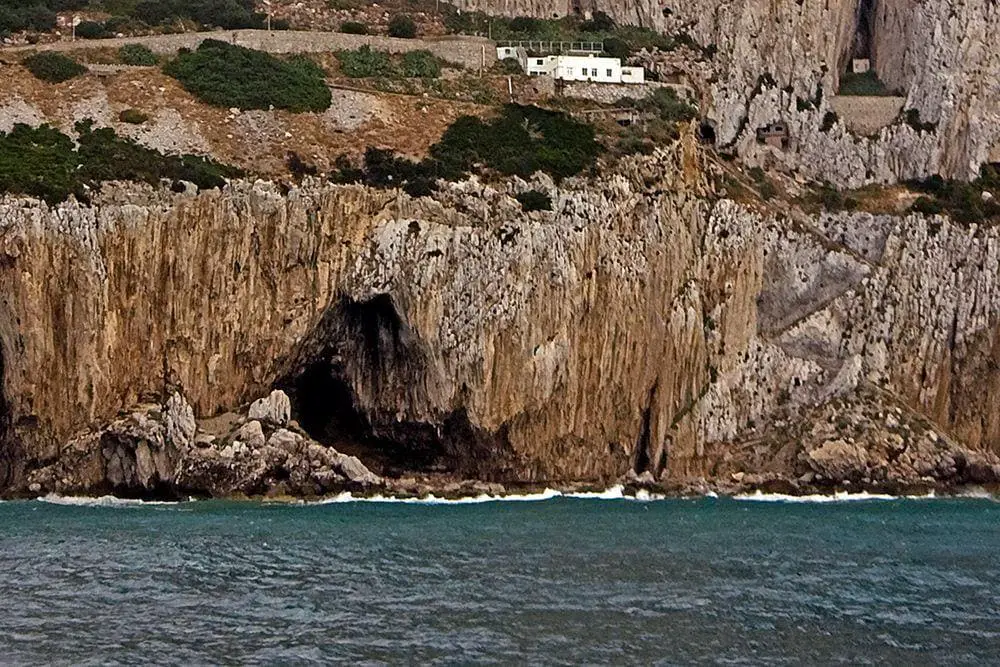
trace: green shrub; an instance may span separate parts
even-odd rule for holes
[[[369,29],[367,25],[363,23],[355,21],[346,21],[340,25],[340,32],[346,34],[366,35],[369,34]]]
[[[76,36],[82,39],[101,39],[109,36],[108,32],[102,23],[91,21],[81,21],[76,27],[75,32]]]
[[[51,83],[61,83],[87,72],[88,69],[71,58],[62,54],[53,52],[43,52],[31,56],[23,61],[24,66],[38,79]]]
[[[88,188],[96,187],[102,182],[116,180],[141,181],[156,185],[162,179],[190,181],[203,188],[222,187],[226,179],[238,176],[240,172],[207,159],[188,155],[168,156],[119,137],[109,128],[94,130],[91,121],[83,121],[75,127],[80,136],[76,145],[70,137],[47,125],[35,129],[19,123],[10,133],[0,133],[0,191],[35,196],[54,204],[64,200],[72,194],[86,202]]]
[[[267,109],[271,107],[297,112],[320,111],[329,108],[332,98],[321,68],[308,59],[300,57],[282,60],[267,53],[214,40],[205,40],[195,52],[181,53],[164,67],[164,72],[178,80],[184,88],[205,102],[216,106],[246,109]]]
[[[149,48],[141,44],[126,44],[119,49],[118,56],[119,60],[124,64],[132,66],[153,66],[158,64],[158,58]]]
[[[698,111],[690,102],[681,99],[672,87],[656,88],[650,95],[636,102],[636,106],[642,110],[655,111],[661,120],[673,122],[688,122],[697,117]]]
[[[430,78],[439,78],[442,68],[441,62],[434,54],[427,50],[418,50],[405,53],[402,58],[403,75],[407,77]]]
[[[919,132],[935,132],[937,128],[937,124],[932,122],[922,122],[921,119],[919,110],[914,108],[905,110],[904,119],[907,125]]]
[[[509,75],[525,74],[518,60],[514,58],[505,58],[496,62],[492,69],[500,74]]]
[[[54,8],[57,4],[57,0],[36,0],[32,2],[24,2],[17,0],[7,0],[0,3],[0,35],[28,30],[32,30],[40,32],[48,32],[56,28],[57,18]],[[63,9],[60,2],[59,10]]]
[[[845,96],[892,96],[896,93],[891,91],[884,85],[873,70],[868,70],[870,71],[860,74],[848,72],[842,75],[840,82],[840,87],[839,94]]]
[[[388,27],[388,35],[392,37],[411,39],[417,37],[417,26],[411,17],[407,15],[394,15],[390,20]]]
[[[820,130],[825,133],[830,131],[838,122],[839,118],[836,112],[829,111],[824,114],[821,125]]]
[[[616,27],[615,23],[608,14],[602,11],[594,11],[590,20],[583,21],[579,26],[579,30],[585,33],[605,33],[613,31]]]
[[[607,56],[620,59],[623,61],[627,60],[632,54],[632,49],[628,42],[620,38],[611,36],[603,40],[604,51]]]
[[[1000,203],[995,199],[983,200],[982,191],[996,192],[1000,186],[1000,181],[996,177],[996,170],[989,166],[984,166],[981,170],[978,178],[970,183],[944,179],[937,174],[925,179],[908,181],[907,185],[912,189],[926,194],[911,205],[911,211],[928,214],[945,213],[957,222],[965,224],[980,223],[1000,216]]]
[[[140,125],[150,120],[148,115],[136,109],[125,109],[119,115],[119,120],[124,123]]]
[[[263,28],[266,23],[266,15],[256,12],[254,0],[144,0],[136,5],[131,16],[151,25],[174,23],[180,20],[189,20],[208,27],[217,27],[228,29]]]
[[[344,75],[353,78],[382,77],[392,77],[397,75],[396,69],[388,53],[373,50],[366,44],[355,50],[344,50],[336,52],[336,56],[339,62],[341,71]]]
[[[507,105],[499,117],[486,122],[476,117],[466,116],[457,119],[446,131],[439,142],[431,147],[430,158],[417,162],[398,157],[391,151],[368,147],[360,169],[342,156],[337,159],[331,180],[338,183],[361,182],[373,187],[400,187],[413,196],[422,196],[434,191],[436,179],[459,180],[475,169],[487,168],[508,175],[527,177],[537,171],[542,171],[557,179],[577,174],[594,162],[601,147],[595,140],[593,128],[562,113],[528,106]]]
[[[515,195],[515,199],[521,204],[522,210],[526,212],[537,211],[551,211],[551,197],[547,194],[537,190],[530,190],[525,192]]]

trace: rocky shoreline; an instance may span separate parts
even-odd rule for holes
[[[161,405],[144,405],[99,430],[69,441],[55,462],[29,471],[23,485],[6,494],[11,497],[110,495],[142,499],[216,498],[279,501],[320,500],[348,493],[354,498],[433,499],[501,498],[545,493],[598,495],[619,487],[624,496],[643,498],[672,498],[706,496],[744,496],[758,493],[803,496],[863,493],[896,496],[1000,494],[1000,463],[987,456],[977,457],[933,436],[915,435],[914,452],[921,456],[908,476],[882,459],[871,466],[857,452],[877,453],[878,446],[833,438],[797,456],[807,472],[791,475],[781,471],[745,472],[748,462],[733,463],[713,477],[655,478],[649,470],[639,473],[631,470],[617,479],[581,481],[470,480],[452,472],[394,471],[391,477],[376,473],[358,458],[316,441],[292,418],[292,404],[286,392],[276,390],[251,404],[244,414],[229,413],[206,420],[196,421],[192,407],[176,392]],[[838,413],[843,420],[850,409],[840,405]],[[923,446],[931,442],[944,444],[932,451]]]

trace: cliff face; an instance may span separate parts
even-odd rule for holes
[[[994,92],[1000,82],[1000,52],[992,38],[1000,28],[1000,7],[988,0],[808,0],[780,3],[757,0],[674,0],[627,2],[619,0],[582,0],[580,11],[603,10],[621,22],[641,25],[672,34],[687,33],[702,47],[714,46],[714,55],[704,64],[681,65],[702,91],[704,112],[714,127],[718,144],[735,149],[750,164],[772,165],[849,187],[936,174],[957,178],[973,178],[982,163],[1000,160],[1000,109]],[[867,136],[854,136],[843,122],[824,131],[824,119],[833,109],[830,102],[853,55],[868,55],[877,74],[890,91],[899,91],[903,110],[916,110],[922,123],[934,124],[934,130],[911,127],[903,118]],[[459,5],[499,14],[549,17],[573,12],[573,3],[532,0],[467,0]],[[778,121],[789,124],[791,144],[785,152],[756,143],[756,130]]]
[[[790,475],[843,469],[826,445],[852,430],[881,437],[858,420],[799,441],[782,436],[808,413],[838,401],[905,412],[938,462],[921,472],[892,459],[876,477],[955,477],[978,453],[1000,450],[1000,428],[991,403],[998,382],[998,231],[958,228],[943,220],[847,215],[786,219],[715,198],[695,143],[689,138],[669,152],[625,164],[597,181],[535,182],[553,195],[553,212],[524,214],[509,193],[472,181],[456,184],[432,201],[355,187],[308,185],[283,195],[264,182],[193,196],[110,188],[92,208],[72,204],[50,209],[35,202],[7,199],[0,206],[0,323],[6,427],[2,458],[7,489],[56,478],[27,473],[62,462],[63,483],[77,490],[115,484],[110,476],[163,480],[168,469],[186,469],[177,441],[214,451],[207,418],[233,411],[279,385],[292,395],[292,413],[309,436],[375,465],[444,467],[460,475],[509,481],[611,481],[629,470],[668,480],[741,473]],[[265,442],[259,426],[245,425],[228,456],[251,440]],[[268,451],[304,446],[301,435],[269,437]],[[163,402],[177,391],[191,403],[195,428],[180,398],[162,408],[133,406]],[[66,464],[84,458],[100,450],[103,464]],[[143,438],[130,434],[160,418]],[[331,454],[323,466],[350,466]]]

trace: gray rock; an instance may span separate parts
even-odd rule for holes
[[[296,455],[301,448],[302,437],[285,429],[277,429],[271,436],[267,442],[268,445],[282,450],[288,454],[292,455]]]
[[[196,430],[196,423],[193,409],[179,393],[175,392],[168,398],[165,408],[165,422],[167,439],[178,449],[189,447],[194,441]]]
[[[291,413],[291,404],[287,394],[280,390],[274,390],[268,397],[259,399],[251,405],[248,415],[249,419],[267,422],[279,426],[284,426],[288,423]]]
[[[240,427],[237,437],[253,449],[261,448],[265,445],[266,441],[260,421],[251,420]]]
[[[356,484],[369,485],[374,485],[380,483],[381,479],[373,473],[357,458],[353,456],[341,455],[336,465],[341,473],[350,481]]]

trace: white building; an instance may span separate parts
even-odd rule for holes
[[[563,55],[529,56],[523,47],[505,46],[497,48],[497,57],[502,60],[508,58],[516,59],[527,74],[549,76],[556,80],[607,83],[644,83],[644,71],[642,67],[623,66],[619,58],[601,57],[594,54],[580,55]]]

